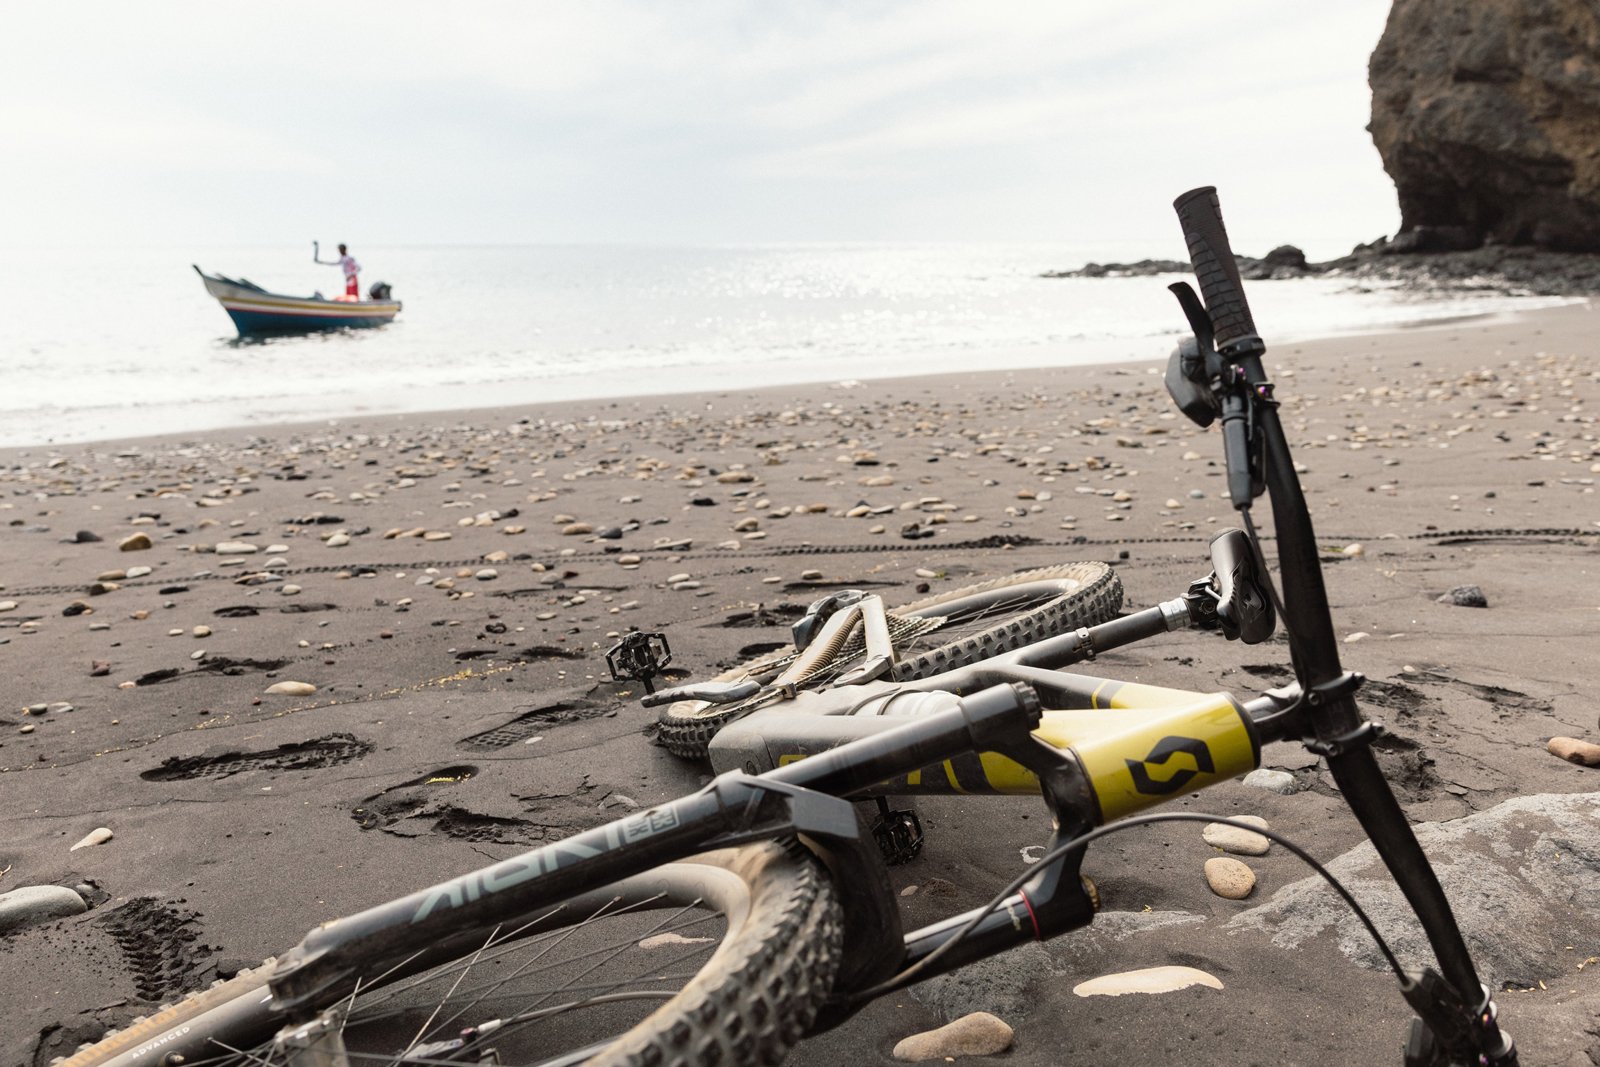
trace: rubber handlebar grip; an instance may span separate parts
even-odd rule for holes
[[[1221,349],[1242,338],[1257,334],[1245,297],[1237,265],[1223,222],[1215,187],[1206,186],[1192,190],[1179,197],[1174,203],[1186,241],[1194,271],[1207,309],[1213,322],[1216,346]]]

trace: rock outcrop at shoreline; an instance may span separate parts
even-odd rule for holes
[[[1600,251],[1600,13],[1590,0],[1395,0],[1383,35],[1369,62],[1369,80],[1373,94],[1370,133],[1398,192],[1403,227],[1390,247],[1396,251],[1438,252],[1473,249],[1487,242],[1569,252]]]
[[[1398,242],[1382,238],[1370,244],[1358,245],[1349,255],[1321,263],[1308,263],[1299,249],[1285,244],[1261,258],[1238,256],[1241,275],[1247,280],[1278,280],[1320,275],[1400,284],[1422,293],[1492,292],[1513,295],[1589,295],[1600,293],[1600,255],[1588,253],[1554,253],[1526,246],[1487,245],[1470,251],[1394,254]],[[1133,263],[1090,263],[1079,269],[1046,272],[1041,277],[1054,278],[1138,277],[1192,272],[1188,262],[1149,259]]]

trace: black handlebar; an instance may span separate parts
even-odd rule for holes
[[[1215,343],[1219,349],[1225,349],[1239,341],[1255,337],[1257,332],[1243,291],[1241,279],[1223,222],[1215,187],[1207,186],[1186,192],[1174,202],[1186,241],[1196,277],[1215,332]]]

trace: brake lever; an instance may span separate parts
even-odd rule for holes
[[[1213,346],[1213,329],[1210,317],[1191,287],[1185,281],[1168,286],[1178,299],[1194,333],[1192,337],[1184,338],[1171,355],[1164,380],[1167,390],[1184,415],[1201,427],[1209,427],[1221,413],[1213,386],[1221,371],[1221,364]]]

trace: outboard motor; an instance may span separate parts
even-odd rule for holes
[[[377,281],[370,287],[368,297],[374,301],[387,301],[391,299],[391,287],[388,283],[381,281]]]

